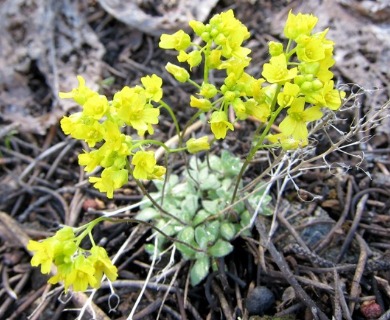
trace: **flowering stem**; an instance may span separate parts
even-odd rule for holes
[[[98,218],[97,218],[88,223],[87,224],[75,229],[75,232],[81,231],[81,230],[85,229],[82,233],[77,236],[77,240],[76,245],[79,246],[82,240],[88,235],[90,235],[91,241],[93,245],[95,245],[91,235],[92,230],[96,225],[102,221],[106,220],[106,218],[104,217],[100,217]]]
[[[165,108],[167,110],[171,117],[174,123],[176,131],[178,135],[179,139],[179,145],[181,145],[182,139],[182,137],[180,133],[180,127],[178,123],[177,119],[171,107],[166,103],[162,100],[160,100],[160,102],[161,106]]]
[[[181,136],[184,137],[185,135],[186,130],[187,130],[194,121],[203,113],[205,112],[202,111],[198,111],[196,114],[191,117],[189,121],[187,121],[187,122],[183,129],[181,133]],[[179,145],[180,147],[180,144]]]
[[[153,144],[156,145],[160,146],[165,149],[167,153],[170,153],[176,151],[172,149],[171,149],[162,142],[157,140],[149,139],[144,139],[146,140],[142,140],[134,144],[131,148],[131,150],[136,149],[143,145]]]
[[[260,149],[264,147],[263,143],[266,136],[269,132],[271,128],[277,117],[283,109],[283,106],[279,106],[279,107],[276,111],[272,112],[271,116],[264,130],[260,136],[258,141],[254,147],[252,147],[242,166],[237,178],[237,182],[236,182],[232,197],[231,203],[234,203],[237,193],[240,181],[241,181],[243,174],[256,153]],[[281,85],[279,84],[275,93],[271,106],[271,111],[276,106],[277,96],[281,89]]]
[[[132,146],[132,150],[138,148],[143,145],[145,145],[152,144],[157,145],[165,149],[167,153],[174,153],[183,151],[187,150],[187,147],[176,148],[174,149],[170,148],[164,143],[160,141],[151,139],[145,139],[147,140],[142,140],[138,142]]]
[[[204,83],[208,83],[209,79],[209,69],[207,57],[209,56],[210,52],[210,47],[211,43],[209,42],[205,45],[204,56],[204,69],[203,71]]]
[[[188,79],[188,82],[195,86],[197,89],[201,89],[201,86],[197,83],[194,81],[190,79]]]
[[[134,178],[134,180],[139,188],[140,188],[142,192],[152,203],[161,213],[179,222],[181,225],[186,226],[187,224],[186,222],[171,214],[161,207],[162,206],[158,204],[148,192],[143,185],[138,179]]]

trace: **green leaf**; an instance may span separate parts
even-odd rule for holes
[[[189,167],[195,171],[198,172],[202,169],[206,167],[208,163],[200,161],[198,157],[194,156],[190,159],[189,163]]]
[[[195,232],[193,227],[188,226],[184,228],[178,233],[177,239],[178,239],[183,242],[190,243],[194,241]]]
[[[218,172],[221,172],[221,165],[222,167],[221,159],[218,157],[214,155],[211,155],[209,158],[209,162],[211,169],[212,169]]]
[[[273,198],[269,195],[263,195],[264,190],[261,190],[260,192],[253,196],[248,199],[249,204],[255,209],[257,209],[260,200],[261,202],[262,200],[261,206],[258,210],[258,214],[265,215],[263,216],[268,216],[273,214],[273,210],[270,207],[270,203],[272,199]]]
[[[202,209],[198,211],[195,216],[192,223],[193,226],[196,226],[201,223],[210,216],[210,212],[207,211],[203,209]]]
[[[240,221],[240,225],[243,227],[247,227],[250,223],[251,217],[250,213],[246,210],[240,215],[241,220]]]
[[[241,236],[251,236],[251,231],[248,227],[250,226],[251,215],[250,214],[246,209],[240,216],[240,223],[235,225],[236,229],[236,234],[239,233],[240,233]],[[242,230],[245,228],[245,229],[243,232]]]
[[[155,246],[152,244],[146,244],[144,248],[145,248],[145,250],[149,255],[153,255],[154,254],[154,250]]]
[[[238,175],[241,169],[242,164],[241,163],[240,159],[238,157],[234,156],[229,152],[227,150],[223,150],[221,156],[222,169],[226,175],[231,176],[233,177]]]
[[[200,225],[202,226],[198,226],[195,230],[195,240],[201,249],[206,249],[208,241],[208,235],[204,226]]]
[[[185,242],[183,243],[176,243],[177,248],[181,253],[184,259],[188,260],[193,259],[196,253],[196,251],[184,244],[185,243],[196,247],[195,238],[195,232],[193,228],[191,227],[186,227],[180,231],[177,236],[177,239],[183,242]]]
[[[157,221],[156,219],[155,227],[162,231],[169,236],[171,236],[175,235],[176,232],[175,231],[174,226],[172,226],[173,222],[173,220],[167,221],[169,220],[162,219],[158,219]]]
[[[191,286],[195,286],[201,282],[208,274],[210,266],[210,261],[209,257],[205,256],[204,257],[197,259],[191,269],[190,274]]]
[[[222,222],[220,229],[221,236],[226,240],[230,241],[231,240],[234,238],[236,233],[235,226],[233,223],[226,222]]]
[[[203,200],[202,203],[202,207],[208,212],[212,214],[214,214],[218,212],[219,211],[218,208],[219,201],[217,200]]]
[[[201,174],[199,178],[200,180],[200,189],[203,190],[210,190],[208,189],[214,190],[218,189],[220,186],[220,182],[215,174],[210,174],[207,172],[202,174]]]
[[[220,222],[216,220],[215,220],[205,224],[205,228],[208,236],[208,241],[209,243],[213,243],[219,238],[220,232]]]
[[[156,209],[151,207],[147,207],[138,213],[134,218],[143,221],[149,221],[155,218],[160,216],[160,213]]]
[[[220,258],[225,256],[232,252],[233,248],[233,247],[229,242],[219,239],[218,239],[216,243],[211,247],[208,250],[209,255],[210,255],[213,257]]]
[[[179,184],[178,184],[171,189],[171,195],[175,197],[176,198],[181,198],[181,199],[186,197],[186,195],[195,193],[194,192],[194,189],[191,184],[188,183],[188,181],[186,181]]]
[[[181,208],[183,212],[187,213],[189,217],[189,219],[192,219],[198,209],[199,204],[198,203],[198,196],[193,194],[187,194],[185,198],[181,204]]]

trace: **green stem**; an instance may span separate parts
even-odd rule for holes
[[[162,100],[160,100],[160,105],[166,109],[170,115],[174,123],[177,134],[179,138],[179,146],[181,145],[182,139],[180,132],[180,127],[176,117],[171,107],[166,103]]]
[[[187,223],[179,218],[168,212],[161,206],[156,202],[143,185],[139,180],[133,177],[135,182],[142,192],[151,202],[160,212],[162,214],[175,220],[181,224],[181,225],[185,226],[189,225]]]
[[[76,243],[77,247],[79,247],[81,242],[86,236],[91,234],[92,230],[96,225],[102,221],[106,220],[106,218],[104,217],[100,217],[93,220],[85,225],[75,229],[76,232],[80,231],[84,229],[85,229],[81,234],[76,237],[77,241]],[[92,244],[94,244],[94,241],[91,240]]]
[[[152,144],[157,145],[163,147],[166,151],[168,153],[173,153],[180,152],[188,149],[187,148],[187,147],[176,148],[174,149],[168,147],[167,145],[160,141],[151,139],[145,139],[147,140],[143,140],[139,141],[133,145],[131,146],[131,150],[136,149],[143,145]]]
[[[182,132],[181,133],[181,137],[184,137],[185,135],[185,133],[189,126],[203,113],[204,113],[203,111],[199,111],[195,114],[189,119],[184,127]],[[180,144],[179,145],[180,147]]]
[[[187,80],[189,81],[186,81],[193,85],[198,89],[201,89],[201,86],[197,83],[194,81],[190,79]]]
[[[211,42],[209,42],[205,45],[204,56],[204,67],[203,74],[204,80],[203,78],[204,83],[208,83],[209,79],[209,67],[207,61],[207,57],[209,56],[210,52],[210,50]]]
[[[292,41],[293,40],[289,39],[286,47],[286,51],[285,51],[287,55],[291,54],[290,49],[290,48],[292,44]]]
[[[284,107],[280,106],[276,111],[272,112],[271,116],[264,130],[260,136],[256,145],[252,147],[242,166],[237,178],[237,182],[236,182],[232,197],[231,203],[234,203],[238,190],[239,184],[246,169],[258,150],[264,147],[263,143],[265,139],[277,117],[283,109]],[[276,91],[271,106],[271,111],[276,106],[277,96],[281,89],[281,85],[279,83]]]
[[[171,149],[162,142],[157,140],[151,139],[147,139],[139,141],[132,145],[131,150],[137,149],[138,148],[143,145],[154,144],[152,145],[157,145],[163,147],[166,151],[168,153],[174,152],[175,151]]]

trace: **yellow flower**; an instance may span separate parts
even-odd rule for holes
[[[77,77],[79,84],[79,86],[71,91],[71,92],[64,93],[66,92],[59,92],[59,97],[62,99],[71,98],[76,102],[81,105],[85,105],[83,104],[90,98],[99,94],[85,86],[85,80],[81,75],[77,76]]]
[[[212,113],[211,118],[209,122],[211,125],[211,130],[215,136],[216,139],[223,139],[226,137],[227,131],[228,129],[234,131],[234,127],[233,124],[228,121],[226,113],[223,111],[216,111]]]
[[[203,136],[203,137],[197,139],[193,138],[189,139],[186,143],[187,149],[189,153],[194,154],[201,151],[205,151],[210,149],[210,145],[208,141],[208,137],[207,136]]]
[[[287,112],[288,114],[284,120],[280,123],[279,127],[284,136],[290,137],[290,136],[296,140],[303,141],[307,140],[308,136],[308,132],[306,124],[309,122],[320,119],[322,116],[322,112],[320,111],[320,107],[316,106],[307,108],[306,110],[304,109],[305,103],[305,98],[301,97],[295,99],[290,107]]]
[[[97,120],[101,119],[106,113],[109,107],[109,105],[106,96],[102,95],[95,95],[87,99],[83,106],[83,115],[85,115]]]
[[[102,172],[100,177],[90,177],[89,180],[92,183],[94,183],[94,187],[98,189],[101,192],[106,192],[108,198],[112,199],[114,190],[121,188],[124,184],[128,182],[128,171],[125,169],[118,169],[114,167],[105,168]]]
[[[134,165],[134,167],[133,176],[137,179],[142,179],[147,180],[149,175],[152,175],[155,167],[156,165],[156,160],[154,154],[154,152],[150,151],[137,151],[132,160],[132,165]]]
[[[39,242],[32,240],[29,241],[27,247],[28,250],[34,252],[33,257],[31,261],[31,265],[35,267],[41,265],[41,274],[49,274],[54,258],[54,240],[45,239],[45,241]]]
[[[298,148],[299,147],[303,147],[307,145],[309,140],[305,139],[301,140],[297,140],[290,136],[287,136],[282,133],[279,134],[271,135],[267,136],[267,138],[271,143],[276,144],[280,144],[283,150],[293,150]]]
[[[74,138],[80,140],[84,140],[88,143],[89,147],[94,147],[96,143],[102,141],[104,134],[104,129],[102,125],[96,120],[84,115],[79,112],[71,115],[69,117],[65,116],[61,119],[60,123],[61,127],[65,134],[70,135]]]
[[[137,151],[132,160],[132,165],[134,165],[134,169],[133,174],[134,178],[147,180],[160,179],[165,175],[166,168],[158,165],[156,165],[156,160],[153,151]]]
[[[256,100],[252,99],[248,99],[245,103],[246,113],[261,121],[262,122],[266,122],[268,118],[270,115],[270,105],[267,103],[263,103],[259,104]]]
[[[96,167],[100,165],[101,160],[102,160],[104,155],[99,151],[101,150],[94,150],[90,152],[84,152],[83,154],[79,154],[78,159],[79,166],[80,165],[85,166],[85,171],[88,172],[92,172]]]
[[[264,63],[262,75],[269,83],[278,83],[282,84],[294,78],[297,74],[297,68],[287,69],[287,63],[285,54],[280,54],[282,55],[271,57],[270,62],[265,64]]]
[[[66,293],[68,289],[71,285],[74,291],[85,291],[89,286],[94,287],[98,286],[97,280],[94,275],[95,271],[93,264],[86,258],[80,253],[74,260],[69,271],[64,275],[63,274],[63,279],[61,279],[61,272],[58,273],[59,277],[53,277],[49,279],[49,283],[55,284],[58,280],[64,280],[64,288]]]
[[[159,179],[161,180],[165,174],[166,172],[166,168],[162,166],[156,165],[154,168],[153,172],[150,175],[149,173],[147,178],[148,180]]]
[[[118,110],[118,117],[128,125],[133,127],[138,133],[142,137],[146,130],[151,134],[153,134],[153,129],[151,125],[158,123],[158,117],[160,113],[159,109],[155,108],[150,104],[146,104],[146,96],[141,93],[137,93],[134,88],[124,87],[121,91],[116,93],[114,96],[114,105]]]
[[[227,11],[216,15],[210,19],[210,24],[212,28],[219,31],[219,33],[214,35],[214,40],[216,44],[222,46],[222,54],[225,58],[229,59],[232,57],[241,58],[246,58],[251,50],[247,48],[243,48],[242,45],[243,41],[249,38],[250,34],[246,26],[242,22],[235,18],[233,10],[229,10]]]
[[[322,92],[324,100],[324,103],[320,106],[324,106],[327,107],[332,110],[338,110],[342,104],[342,100],[345,96],[345,92],[341,91],[338,90],[334,88],[334,81],[328,81],[328,82],[324,84],[323,90]]]
[[[221,58],[222,52],[221,50],[213,49],[215,50],[211,50],[209,54],[205,57],[207,67],[211,70],[212,69],[216,69],[220,66],[221,62]]]
[[[299,13],[296,15],[293,14],[291,10],[290,10],[284,29],[284,34],[286,38],[294,40],[302,35],[310,35],[310,34],[317,23],[319,19],[311,14],[305,14]]]
[[[328,69],[333,66],[335,62],[335,60],[331,57],[333,56],[326,56],[324,59],[319,62],[319,66],[318,71],[316,75],[318,79],[325,83],[332,79],[333,77],[333,72]]]
[[[182,30],[180,30],[175,33],[171,35],[166,34],[162,34],[160,38],[159,47],[163,49],[174,49],[178,51],[182,50],[186,50],[190,45],[191,43],[191,39],[189,35]]]
[[[297,56],[300,61],[309,62],[316,62],[321,60],[325,58],[325,48],[323,44],[322,40],[314,37],[302,36],[297,39],[299,39],[298,44],[296,48],[297,52]]]
[[[41,273],[46,274],[50,273],[51,266],[53,262],[63,261],[65,259],[64,256],[71,257],[76,250],[75,245],[73,241],[75,237],[72,227],[65,227],[57,231],[55,235],[44,240],[40,242],[30,240],[27,246],[28,250],[34,253],[33,257],[31,261],[31,265],[35,267],[41,265]]]
[[[110,281],[115,281],[118,275],[117,273],[117,269],[112,262],[108,256],[106,251],[103,247],[97,246],[93,246],[90,250],[91,255],[87,258],[92,264],[95,270],[94,275],[96,282],[95,288],[99,287],[104,273]]]
[[[202,59],[201,51],[195,50],[187,54],[185,51],[180,51],[180,52],[177,58],[179,62],[186,62],[189,64],[190,68],[191,71],[192,69],[192,68],[197,66],[201,63]]]
[[[236,117],[240,120],[245,120],[248,116],[245,103],[239,98],[235,98],[231,103],[235,112]]]
[[[140,79],[142,83],[145,88],[145,92],[147,96],[147,98],[152,100],[156,102],[160,101],[163,95],[163,92],[161,87],[162,85],[162,79],[156,75],[154,74],[151,76],[146,76]]]
[[[300,87],[296,84],[293,84],[289,82],[286,82],[283,88],[283,91],[278,94],[277,99],[279,105],[285,107],[290,106],[294,99],[298,95],[300,91]]]
[[[249,64],[251,59],[249,58],[244,58],[240,59],[236,58],[231,58],[220,63],[218,67],[218,69],[226,69],[226,71],[230,76],[230,74],[234,74],[236,78],[239,78],[243,72],[243,71]]]

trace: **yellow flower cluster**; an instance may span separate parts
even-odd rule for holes
[[[191,41],[189,35],[181,30],[171,35],[162,35],[159,44],[161,48],[178,50],[179,54],[177,58],[179,62],[187,62],[191,70],[204,60],[205,66],[205,77],[198,93],[190,97],[190,106],[202,112],[212,112],[210,120],[211,130],[217,140],[225,138],[228,130],[234,130],[233,123],[229,122],[227,116],[229,105],[234,108],[237,118],[241,120],[251,116],[265,122],[270,113],[269,105],[265,104],[265,96],[261,91],[261,84],[265,81],[261,79],[255,79],[244,71],[251,60],[248,56],[251,50],[242,46],[243,42],[251,36],[248,29],[238,20],[234,16],[233,10],[213,16],[207,25],[197,21],[190,21],[190,26],[197,35],[204,41],[204,45],[200,47]],[[213,69],[226,70],[226,82],[219,88],[208,82],[208,73]],[[168,63],[166,68],[179,82],[188,82],[191,76],[184,68]],[[215,99],[219,93],[222,99]]]
[[[86,141],[91,149],[98,143],[100,147],[88,152],[79,155],[79,164],[85,166],[86,172],[91,172],[100,165],[103,169],[100,177],[90,177],[89,179],[100,192],[106,192],[108,198],[112,198],[114,190],[118,189],[128,182],[129,170],[129,156],[134,156],[132,163],[134,167],[134,177],[138,179],[152,179],[161,178],[165,173],[165,168],[156,165],[153,152],[146,152],[139,150],[134,153],[134,149],[139,148],[140,144],[132,140],[130,136],[120,133],[124,124],[136,130],[139,136],[143,137],[146,131],[152,135],[154,131],[152,125],[157,124],[160,110],[153,106],[153,102],[158,103],[162,97],[162,79],[155,75],[143,77],[141,81],[143,86],[125,87],[114,95],[113,100],[109,102],[105,95],[100,95],[86,86],[83,77],[78,76],[79,86],[70,92],[58,94],[62,98],[71,98],[82,106],[82,111],[63,118],[60,123],[64,133],[72,136],[73,138]]]
[[[338,109],[345,94],[334,88],[333,73],[328,69],[334,64],[333,53],[334,43],[326,38],[327,30],[316,33],[312,32],[319,18],[309,14],[301,14],[295,15],[290,11],[283,33],[289,41],[285,48],[282,43],[271,41],[269,44],[270,62],[263,65],[262,78],[256,78],[248,74],[245,70],[251,60],[248,56],[251,50],[241,45],[250,35],[246,27],[234,17],[233,10],[216,15],[206,24],[196,21],[190,21],[189,25],[203,41],[203,46],[192,42],[190,36],[181,30],[171,35],[161,35],[160,48],[178,50],[178,62],[187,62],[191,70],[204,61],[204,79],[202,84],[198,87],[199,91],[190,97],[190,106],[202,112],[210,112],[210,127],[216,139],[225,139],[228,130],[234,130],[233,121],[243,120],[250,116],[262,122],[274,121],[285,107],[288,113],[280,124],[281,134],[267,136],[269,141],[286,149],[293,149],[308,144],[308,133],[307,124],[322,117],[321,108]],[[186,69],[168,62],[166,68],[179,82],[191,82],[190,75]],[[226,78],[219,88],[208,82],[208,74],[213,69],[226,70]],[[228,107],[232,107],[235,113],[235,119],[231,122],[228,112]]]
[[[308,144],[308,134],[307,123],[320,119],[323,115],[321,108],[327,108],[331,110],[336,110],[340,108],[345,93],[334,88],[333,74],[329,69],[334,63],[333,55],[334,43],[326,38],[327,30],[313,34],[313,29],[317,23],[318,18],[310,14],[300,14],[294,15],[290,10],[283,34],[290,40],[288,46],[284,51],[282,46],[276,47],[275,43],[270,44],[270,52],[271,56],[270,63],[265,64],[262,75],[268,83],[279,85],[280,89],[276,96],[279,106],[287,109],[287,115],[281,122],[279,126],[281,133],[267,136],[270,142],[279,144],[285,149],[294,149]]]
[[[76,236],[73,229],[69,227],[65,227],[57,231],[55,235],[40,242],[30,240],[27,247],[34,255],[31,261],[31,266],[37,266],[41,265],[41,272],[44,274],[49,274],[54,263],[56,270],[55,275],[50,278],[48,282],[52,284],[63,282],[66,293],[71,286],[74,291],[85,291],[88,287],[99,288],[104,274],[110,281],[115,281],[117,277],[117,268],[113,265],[104,248],[99,246],[93,245],[90,250],[86,250],[79,247],[82,238]],[[81,237],[85,236],[82,233]]]

